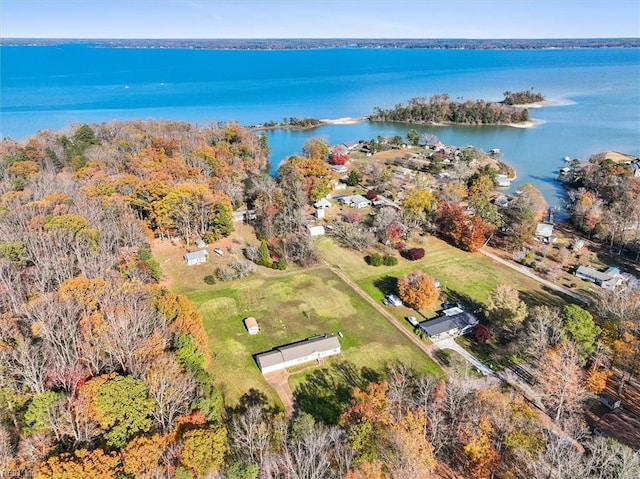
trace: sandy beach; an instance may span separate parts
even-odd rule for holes
[[[362,122],[366,120],[366,117],[341,117],[343,118],[331,119],[322,119],[319,121],[323,124],[332,125],[339,125],[354,124]]]
[[[530,120],[525,122],[519,123],[514,123],[506,124],[506,126],[517,128],[531,128],[539,125],[545,123],[545,120],[532,119]]]

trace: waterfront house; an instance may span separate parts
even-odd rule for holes
[[[535,233],[535,237],[545,243],[553,243],[557,241],[557,237],[553,235],[553,230],[554,226],[552,224],[544,223],[538,223],[536,227]]]
[[[190,266],[193,265],[204,263],[207,261],[208,253],[206,250],[200,250],[195,252],[187,253],[183,256],[185,263]]]
[[[255,355],[254,358],[261,372],[264,374],[313,361],[320,361],[324,358],[338,354],[342,351],[338,338],[333,335],[322,334],[324,335],[315,336],[298,342],[276,347],[269,351],[261,353]]]

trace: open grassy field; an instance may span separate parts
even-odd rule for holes
[[[520,291],[521,298],[531,305],[535,304],[562,305],[566,300],[538,282],[492,260],[478,253],[468,253],[460,250],[433,236],[428,236],[416,245],[425,248],[426,254],[422,260],[413,262],[400,257],[398,265],[373,267],[366,264],[361,253],[338,246],[331,238],[323,237],[318,244],[323,256],[330,264],[338,266],[375,299],[381,301],[386,294],[394,292],[398,278],[407,273],[419,269],[439,280],[443,294],[451,301],[462,302],[471,308],[482,307],[489,292],[499,284],[509,284]],[[389,308],[399,319],[408,314],[416,315],[416,312],[405,308]],[[421,312],[427,317],[432,317],[439,305],[435,305],[433,309]]]
[[[252,355],[274,347],[322,333],[344,334],[340,340],[343,351],[335,360],[353,362],[356,366],[382,370],[388,362],[397,360],[409,363],[420,371],[443,374],[438,367],[362,298],[328,268],[320,267],[282,272],[261,268],[255,273],[244,279],[207,285],[201,278],[213,271],[214,264],[229,260],[226,253],[224,258],[210,257],[210,263],[189,267],[181,261],[182,253],[177,245],[153,250],[167,275],[166,283],[172,290],[183,293],[198,305],[203,316],[213,357],[212,368],[228,403],[233,403],[251,388],[261,389],[271,399],[278,400],[257,368]],[[260,334],[249,336],[241,320],[248,316],[256,317],[260,327]],[[300,375],[296,375],[294,385],[300,381]]]

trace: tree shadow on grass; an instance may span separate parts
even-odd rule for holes
[[[447,288],[445,292],[448,302],[457,303],[461,304],[465,310],[475,314],[479,319],[482,318],[483,314],[481,314],[484,307],[482,303],[472,298],[466,294],[460,291],[448,288]]]
[[[391,294],[396,294],[398,289],[398,279],[395,277],[387,275],[378,279],[373,282],[374,286],[380,290],[384,295]]]
[[[269,403],[268,398],[265,393],[252,387],[250,390],[241,396],[236,406],[232,407],[230,406],[226,408],[227,416],[245,414],[251,407],[258,406],[268,415],[274,415],[283,410],[277,406]]]
[[[332,362],[331,367],[314,370],[312,374],[307,375],[305,381],[300,384],[294,392],[297,407],[303,411],[311,415],[318,421],[328,424],[337,424],[348,403],[352,397],[352,391],[354,387],[365,388],[369,383],[381,380],[382,376],[376,371],[367,367],[360,368],[348,361]]]
[[[543,305],[561,307],[567,304],[575,303],[580,304],[581,303],[565,295],[546,286],[542,286],[542,291],[519,291],[519,296],[527,305],[530,308],[536,305]]]

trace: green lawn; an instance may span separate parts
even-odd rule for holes
[[[410,363],[419,370],[440,375],[442,371],[438,367],[329,269],[320,267],[292,273],[279,273],[270,277],[262,277],[257,274],[245,279],[210,286],[203,284],[200,290],[187,293],[202,312],[214,360],[213,365],[214,372],[220,383],[227,402],[233,403],[250,388],[262,389],[274,400],[274,395],[267,385],[254,362],[252,355],[274,347],[322,333],[344,334],[340,340],[343,350],[338,359],[351,362],[357,366],[381,370],[389,362],[397,360]],[[247,334],[242,321],[247,316],[255,316],[261,329],[259,334],[252,336]]]
[[[331,238],[323,238],[319,245],[323,255],[330,264],[337,265],[375,299],[381,301],[385,294],[394,292],[398,278],[409,272],[419,269],[439,280],[443,294],[451,301],[461,302],[472,308],[482,307],[490,291],[500,284],[508,284],[520,291],[521,298],[530,305],[545,304],[560,306],[566,303],[566,299],[532,279],[503,265],[497,263],[479,253],[470,253],[462,251],[433,236],[429,236],[418,245],[427,251],[423,260],[412,262],[400,257],[398,265],[390,267],[386,266],[373,267],[366,264],[363,259],[364,254],[349,250],[336,245]],[[406,308],[391,308],[391,312],[400,318],[408,314],[416,315],[416,312]],[[440,304],[436,304],[433,308],[422,312],[427,317],[433,317]]]

